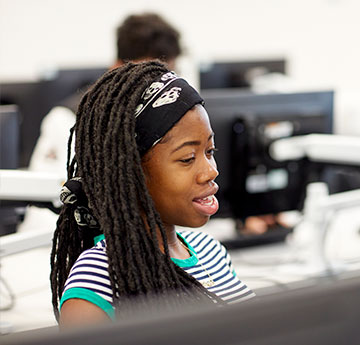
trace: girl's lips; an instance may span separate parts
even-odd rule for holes
[[[217,193],[219,188],[217,184],[213,181],[208,183],[212,183],[211,184],[210,188],[207,189],[207,191],[199,195],[192,200],[196,200],[203,199],[216,194]]]
[[[210,216],[214,214],[218,211],[219,206],[217,198],[213,195],[209,195],[209,196],[202,198],[195,198],[193,201],[194,208],[200,213],[206,216]]]

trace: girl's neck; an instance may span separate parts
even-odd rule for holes
[[[167,242],[169,250],[170,257],[178,259],[186,259],[190,257],[191,256],[189,252],[181,245],[180,240],[177,235],[175,228],[175,226],[165,226],[165,229],[167,237]],[[158,232],[159,246],[161,251],[164,252],[164,247],[160,232]]]

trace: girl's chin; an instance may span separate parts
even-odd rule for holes
[[[198,228],[203,226],[209,221],[210,217],[211,216],[207,216],[203,215],[205,216],[199,217],[199,219],[194,220],[191,222],[187,222],[180,225],[178,226],[185,227],[194,228]]]

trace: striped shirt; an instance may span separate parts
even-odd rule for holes
[[[189,249],[191,256],[186,259],[180,259],[172,258],[173,262],[179,266],[205,286],[210,291],[215,294],[229,304],[246,300],[255,296],[255,295],[245,284],[238,279],[232,265],[230,256],[223,245],[208,234],[203,232],[181,231],[177,233],[179,237]],[[96,305],[102,309],[108,314],[110,318],[114,318],[114,309],[113,296],[108,271],[108,264],[106,250],[106,243],[103,236],[94,247],[83,252],[79,257],[72,268],[65,284],[64,291],[60,303],[60,308],[67,299],[78,298],[86,300]]]

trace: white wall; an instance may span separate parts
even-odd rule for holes
[[[311,88],[334,88],[339,95],[352,90],[352,95],[356,95],[360,78],[360,51],[358,40],[360,29],[360,1],[356,0],[224,0],[220,1],[198,0],[184,0],[178,1],[156,0],[0,0],[0,81],[33,79],[54,68],[66,67],[106,65],[112,63],[115,53],[114,39],[115,35],[114,29],[123,18],[130,13],[151,10],[157,11],[170,21],[182,32],[183,41],[188,53],[180,62],[181,71],[193,84],[197,84],[196,65],[199,61],[232,60],[285,57],[288,61],[288,71],[291,77],[299,83]],[[350,103],[357,103],[352,96]]]

